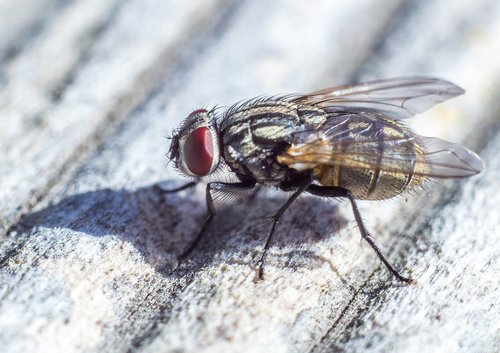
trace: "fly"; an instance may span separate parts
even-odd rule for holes
[[[385,258],[364,225],[357,204],[357,200],[385,200],[419,187],[430,178],[462,178],[480,173],[484,167],[478,155],[462,146],[436,138],[417,135],[401,121],[428,109],[436,104],[461,94],[465,91],[450,82],[434,78],[416,77],[373,81],[354,85],[329,88],[304,95],[276,96],[252,99],[232,106],[222,115],[203,109],[193,111],[173,134],[169,157],[184,175],[193,178],[192,182],[170,192],[186,189],[218,170],[227,169],[235,178],[234,182],[209,182],[206,187],[206,200],[208,216],[191,246],[181,255],[181,259],[188,257],[216,216],[216,210],[214,202],[216,193],[233,194],[253,189],[258,185],[270,186],[293,193],[272,218],[273,222],[258,263],[258,278],[263,279],[265,260],[277,226],[284,213],[301,194],[307,193],[326,198],[348,198],[361,234],[390,272],[400,281],[410,283],[412,279],[401,275]]]

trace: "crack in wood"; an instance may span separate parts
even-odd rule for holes
[[[349,300],[330,327],[321,337],[318,343],[312,347],[309,353],[322,353],[329,348],[328,345],[333,341],[327,342],[340,324],[351,307],[358,297],[362,290],[370,281],[373,277],[377,271],[375,271],[356,289],[355,289]]]

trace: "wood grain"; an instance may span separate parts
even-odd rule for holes
[[[38,14],[22,12],[17,27],[26,28],[41,21],[45,24],[23,45],[24,35],[1,38],[0,48],[19,47],[2,68],[6,83],[0,91],[0,198],[1,229],[0,248],[0,352],[350,352],[357,351],[390,352],[497,352],[500,341],[498,216],[500,164],[496,157],[500,144],[499,100],[500,64],[493,53],[500,47],[500,5],[493,0],[425,1],[418,2],[359,0],[349,2],[319,1],[313,6],[301,1],[251,2],[80,1],[76,0]],[[265,189],[252,201],[220,206],[220,217],[187,263],[177,267],[177,256],[190,245],[205,215],[203,186],[173,195],[160,194],[155,186],[159,181],[172,186],[183,179],[165,165],[169,133],[192,109],[219,104],[226,105],[263,93],[305,92],[325,86],[372,78],[417,74],[443,77],[463,86],[468,93],[408,122],[423,135],[434,135],[460,142],[480,152],[488,169],[480,177],[429,185],[427,195],[361,204],[362,214],[384,252],[395,266],[418,281],[412,287],[396,284],[355,230],[348,204],[304,197],[285,215],[268,258],[265,281],[254,282],[255,262],[262,250],[269,223],[267,219],[285,201],[285,195]]]

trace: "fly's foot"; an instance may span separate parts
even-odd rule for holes
[[[405,277],[401,275],[397,272],[392,272],[391,270],[391,272],[396,279],[401,282],[409,285],[411,284],[415,284],[416,282],[413,278],[409,277]]]
[[[264,280],[264,269],[265,263],[268,253],[268,249],[266,246],[260,257],[257,263],[257,267],[254,279],[255,284],[256,283],[259,281]]]
[[[257,283],[264,280],[264,271],[263,266],[261,263],[256,270],[255,273],[255,275],[253,281],[255,283]]]

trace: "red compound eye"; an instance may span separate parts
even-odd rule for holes
[[[210,171],[213,163],[214,149],[212,137],[210,131],[207,127],[200,127],[193,131],[186,140],[184,146],[184,160],[185,164],[191,173],[198,176],[202,176],[207,175]]]

